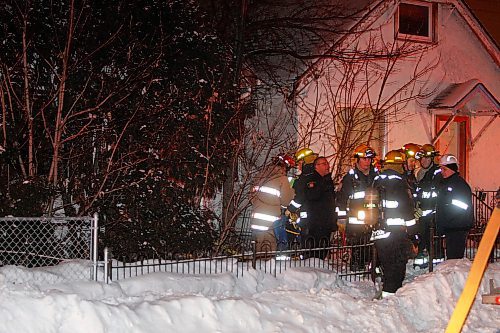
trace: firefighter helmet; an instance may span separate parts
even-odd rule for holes
[[[405,163],[406,159],[406,154],[399,150],[391,150],[385,155],[384,164],[401,164]]]
[[[302,148],[298,150],[297,150],[295,154],[295,158],[298,162],[299,161],[305,157],[310,155],[314,153],[313,152],[311,149],[307,148]]]
[[[318,154],[315,154],[311,149],[307,148],[300,148],[295,154],[295,159],[297,163],[302,160],[303,160],[305,164],[309,164],[314,162],[314,161],[318,156]]]
[[[422,158],[423,157],[428,157],[432,158],[439,155],[439,151],[437,151],[433,145],[429,144],[424,144],[418,152],[415,157],[418,159]]]
[[[286,166],[288,170],[289,169],[295,167],[295,159],[291,156],[287,154],[283,153],[282,153],[277,156],[277,161],[278,165]]]
[[[365,157],[368,158],[374,158],[376,155],[375,150],[369,146],[365,144],[360,144],[354,151],[354,157],[357,158]]]
[[[421,146],[417,144],[413,143],[408,143],[404,145],[403,145],[402,149],[403,153],[405,153],[407,159],[410,158],[415,158],[417,153],[421,150]]]
[[[446,154],[442,156],[439,161],[439,165],[443,165],[444,166],[452,164],[459,164],[457,158],[452,154]]]

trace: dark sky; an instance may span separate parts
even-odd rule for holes
[[[464,0],[467,4],[472,10],[475,15],[476,15],[492,37],[494,38],[498,46],[500,46],[500,0]]]

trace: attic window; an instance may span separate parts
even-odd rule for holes
[[[433,8],[431,3],[418,2],[414,1],[415,2],[404,2],[400,3],[396,16],[396,34],[399,39],[407,39],[416,41],[431,42],[435,39],[433,38],[434,32],[434,25]]]

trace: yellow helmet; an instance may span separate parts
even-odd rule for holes
[[[404,145],[403,144],[402,150],[405,154],[407,159],[410,158],[416,158],[417,153],[421,150],[421,146],[417,144],[412,143],[408,143]]]
[[[376,156],[376,153],[374,149],[369,146],[365,144],[360,144],[354,151],[354,157],[357,158],[363,157],[372,158]]]
[[[429,144],[424,144],[421,148],[416,155],[416,158],[419,159],[423,157],[431,157],[431,158],[439,155],[439,151],[437,151],[433,145]]]
[[[401,164],[405,163],[406,159],[406,154],[402,152],[399,150],[391,150],[385,155],[384,164]]]
[[[300,148],[295,154],[295,160],[298,162],[302,160],[303,160],[305,164],[309,164],[314,162],[314,161],[318,156],[318,154],[315,154],[311,149],[307,148]]]

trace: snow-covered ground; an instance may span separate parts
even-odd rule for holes
[[[380,300],[372,300],[374,289],[372,282],[347,282],[337,278],[331,271],[308,268],[293,268],[275,277],[262,271],[250,270],[238,278],[230,273],[214,275],[184,275],[160,272],[108,283],[85,281],[68,281],[63,265],[72,265],[87,270],[83,263],[75,262],[44,269],[28,269],[11,266],[0,268],[0,332],[73,332],[197,332],[357,332],[444,332],[456,302],[465,283],[471,263],[468,259],[448,261],[438,265],[433,273],[415,272],[409,264],[405,285],[393,296]],[[462,332],[500,332],[500,306],[481,304],[481,295],[489,292],[489,279],[494,279],[496,286],[500,286],[500,263],[489,264],[480,290]],[[47,284],[47,275],[52,276],[55,283]],[[13,277],[23,283],[14,283]]]

